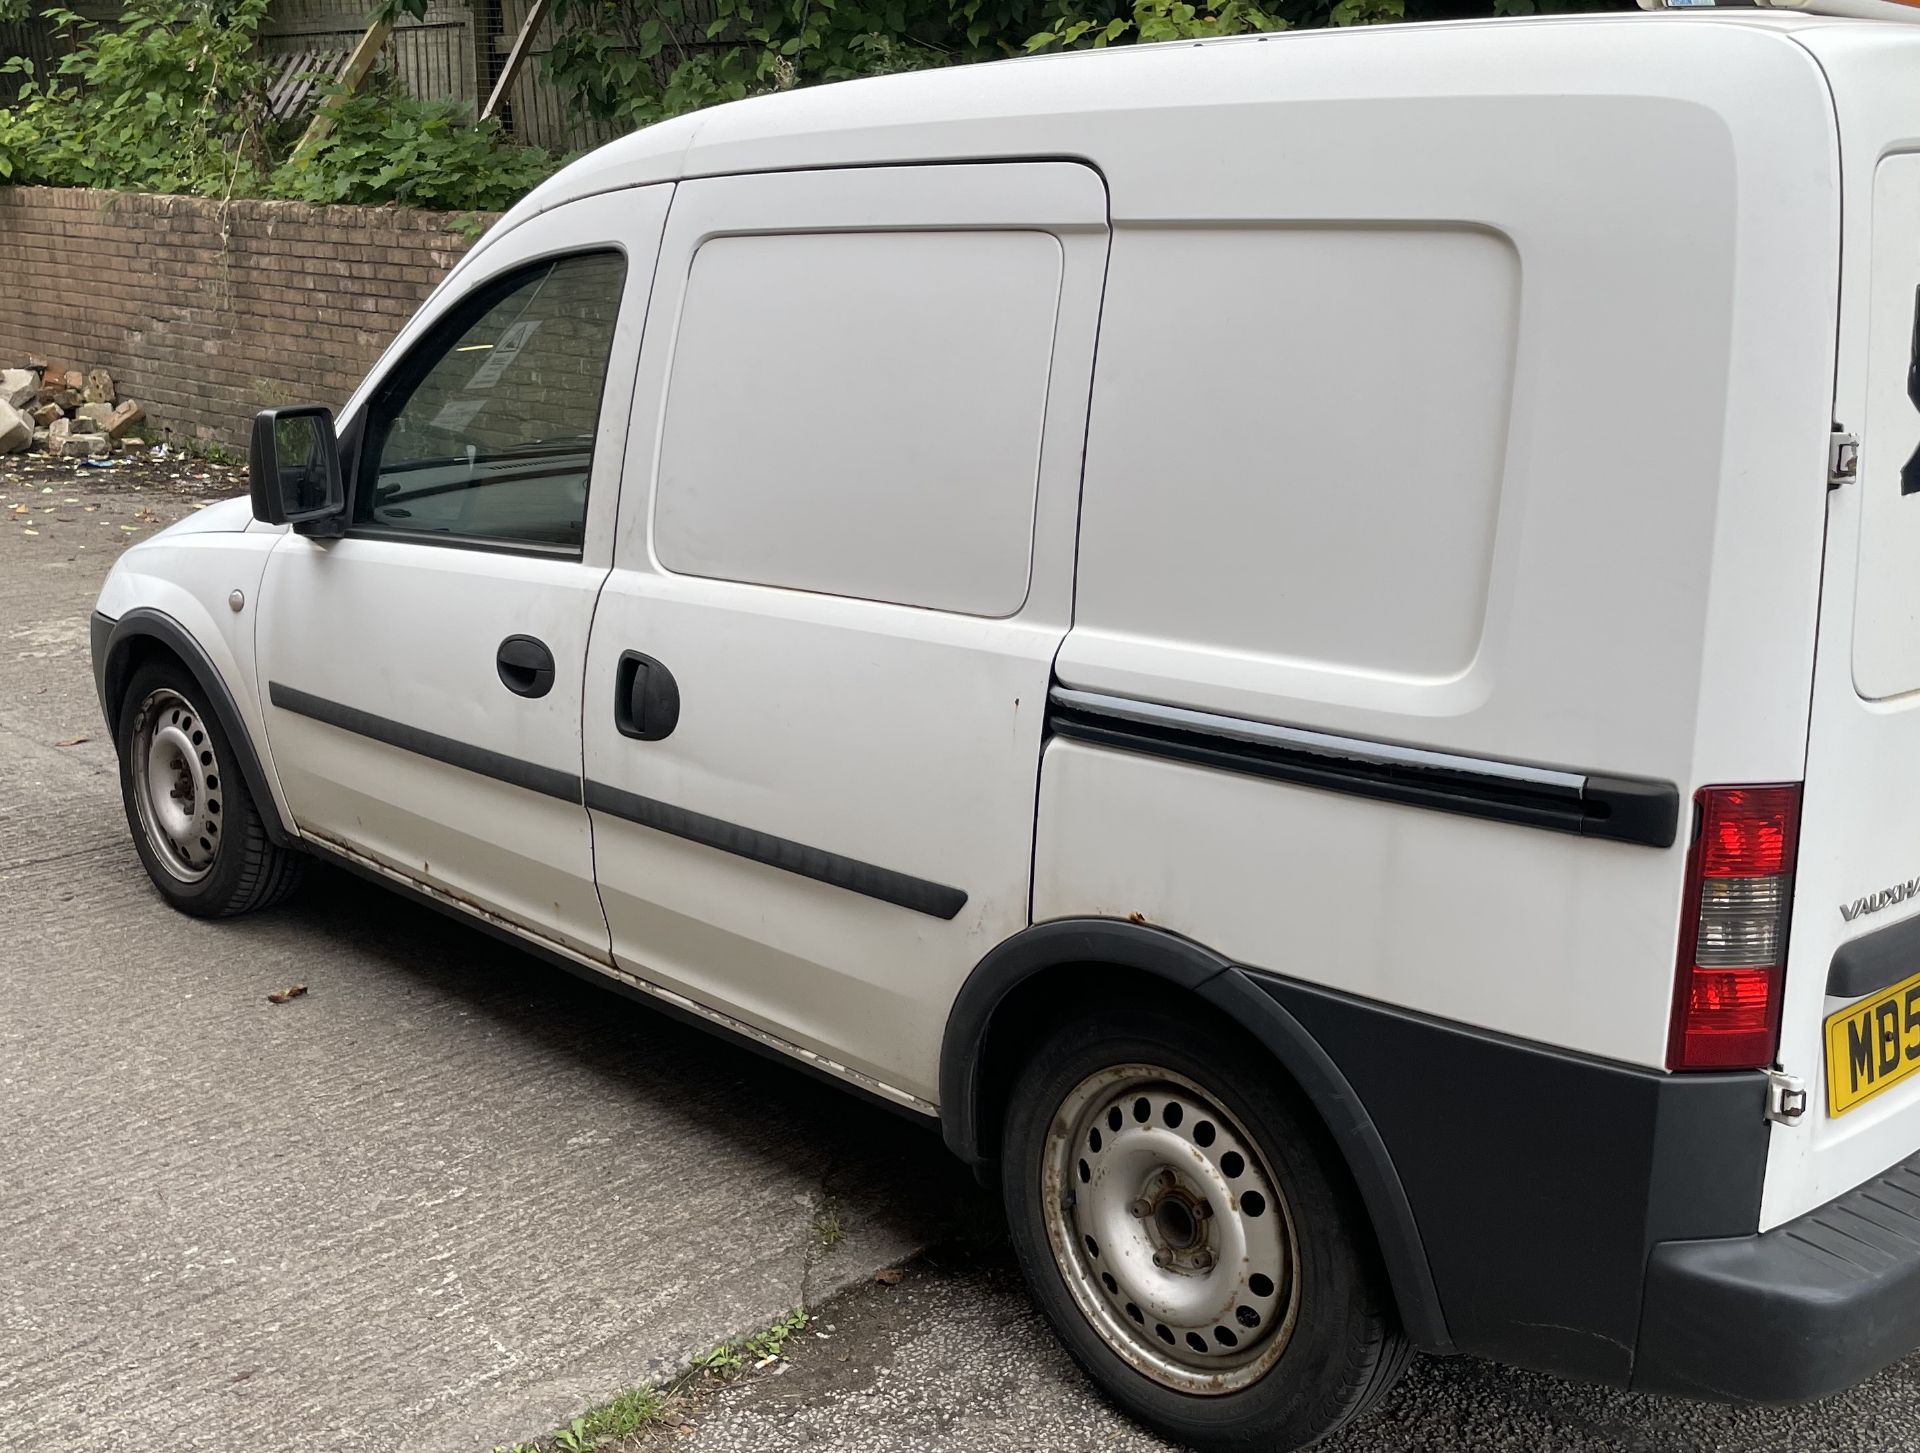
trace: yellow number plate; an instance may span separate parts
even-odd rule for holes
[[[1836,1117],[1920,1070],[1920,973],[1829,1017],[1825,1024],[1829,1114]]]

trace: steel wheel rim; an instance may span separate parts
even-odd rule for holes
[[[1055,1261],[1080,1311],[1117,1356],[1162,1386],[1195,1395],[1226,1395],[1249,1386],[1267,1373],[1283,1353],[1299,1314],[1299,1261],[1290,1206],[1252,1136],[1217,1100],[1192,1080],[1162,1067],[1136,1063],[1107,1068],[1083,1079],[1061,1102],[1048,1129],[1041,1170],[1045,1226]]]
[[[137,711],[130,748],[135,803],[148,845],[168,875],[185,884],[203,880],[212,869],[218,850],[222,801],[220,765],[210,735],[197,709],[176,691],[164,688],[149,693]]]

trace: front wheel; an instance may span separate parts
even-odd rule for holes
[[[137,850],[154,885],[173,907],[199,917],[225,917],[265,907],[285,897],[297,885],[303,860],[295,853],[272,844],[242,779],[234,752],[189,672],[172,661],[151,661],[136,670],[124,696],[116,732],[123,804]]]
[[[1275,1063],[1231,1030],[1141,1008],[1117,1010],[1064,1026],[1034,1051],[1013,1090],[1003,1138],[1003,1193],[1014,1245],[1035,1298],[1075,1358],[1101,1388],[1127,1411],[1172,1438],[1204,1450],[1303,1449],[1362,1412],[1396,1381],[1408,1358],[1363,1211],[1327,1135]]]

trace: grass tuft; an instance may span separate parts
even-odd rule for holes
[[[721,1342],[692,1360],[686,1371],[662,1386],[646,1385],[629,1390],[585,1412],[536,1442],[497,1446],[492,1453],[593,1453],[666,1424],[683,1422],[691,1408],[702,1396],[781,1360],[787,1341],[809,1324],[810,1315],[798,1307],[768,1327],[747,1337]]]

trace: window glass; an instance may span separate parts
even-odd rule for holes
[[[692,261],[672,366],[655,491],[654,544],[660,563],[675,572],[991,616],[1013,614],[1026,597],[1036,488],[1062,263],[1058,240],[1045,232],[928,232],[725,236],[702,245]]]
[[[579,551],[583,542],[587,488],[601,399],[625,269],[620,254],[598,253],[547,261],[486,286],[452,314],[400,369],[372,405],[354,516],[356,524],[387,530]]]

